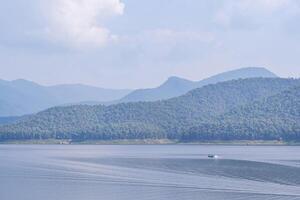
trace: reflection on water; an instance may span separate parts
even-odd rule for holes
[[[68,146],[2,145],[0,149],[0,200],[96,200],[100,199],[111,200],[130,200],[134,199],[145,200],[159,200],[172,199],[176,200],[211,199],[300,199],[300,147],[252,146],[202,146],[194,145],[138,146],[133,145],[125,146]],[[218,154],[220,159],[208,159],[207,154]]]

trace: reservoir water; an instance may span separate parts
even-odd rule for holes
[[[99,146],[87,145],[72,145],[68,146],[54,145],[0,145],[0,200],[135,200],[196,200],[200,199],[209,200],[262,199],[283,200],[300,199],[300,147],[296,146],[238,146],[206,145],[106,145]],[[208,154],[218,155],[218,159],[208,159]]]

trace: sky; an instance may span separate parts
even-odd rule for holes
[[[0,79],[11,80],[20,78],[34,81],[44,85],[50,85],[66,83],[82,83],[107,88],[145,88],[158,86],[170,76],[177,76],[193,80],[199,80],[221,72],[244,67],[258,66],[265,67],[280,76],[285,77],[300,77],[300,1],[296,0],[165,0],[24,0],[1,1],[0,10]]]

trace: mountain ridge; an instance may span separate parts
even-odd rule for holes
[[[159,86],[155,88],[141,89],[136,90],[130,93],[121,99],[118,103],[123,102],[151,101],[154,101],[166,99],[182,95],[187,92],[193,89],[201,87],[208,84],[212,84],[220,82],[242,78],[249,78],[260,77],[273,78],[278,77],[277,75],[263,67],[247,67],[245,68],[241,68],[234,70],[227,71],[210,77],[199,81],[192,81],[182,78],[176,76],[172,76],[168,78],[169,79]]]
[[[251,139],[277,139],[281,137],[287,139],[291,139],[293,134],[298,134],[297,130],[300,130],[300,120],[298,116],[293,113],[299,104],[300,98],[298,94],[300,86],[300,79],[264,78],[250,78],[229,81],[208,85],[191,91],[182,96],[160,101],[152,102],[133,102],[107,106],[98,105],[94,106],[81,105],[77,106],[58,107],[52,108],[31,116],[15,124],[2,126],[0,128],[0,139],[5,140],[10,138],[37,139],[45,139],[49,138],[62,139],[77,139],[81,140],[94,139],[110,140],[113,139],[163,139],[161,138],[184,140],[203,139],[208,137],[217,139],[220,138],[226,139],[231,138],[245,139],[252,135]],[[270,135],[265,132],[259,131],[261,123],[254,123],[259,117],[262,116],[263,122],[268,122],[268,114],[259,115],[260,107],[252,110],[257,110],[253,118],[247,117],[247,112],[244,111],[232,112],[246,106],[252,106],[258,102],[263,102],[268,98],[275,98],[278,94],[278,105],[283,105],[282,110],[286,110],[287,114],[284,115],[280,112],[274,111],[278,119],[278,125],[270,124],[270,128],[274,129]],[[285,99],[279,95],[285,91],[293,91],[293,87],[298,89]],[[250,122],[235,125],[243,117]],[[264,131],[268,131],[268,123],[265,124]],[[233,117],[227,116],[231,111],[234,115]],[[281,122],[287,121],[290,122],[285,125]],[[223,133],[220,137],[217,133]],[[290,103],[284,104],[285,100]],[[250,124],[254,122],[253,128]],[[225,116],[223,120],[221,116]]]
[[[0,88],[1,92],[0,97],[0,116],[16,116],[30,114],[35,113],[48,108],[51,107],[69,103],[75,103],[83,101],[104,101],[115,100],[120,98],[132,91],[130,90],[124,90],[106,89],[90,86],[79,84],[70,84],[50,86],[43,86],[31,81],[28,81],[24,79],[18,79],[12,81],[0,80]]]
[[[182,95],[191,90],[205,85],[233,79],[255,77],[261,76],[264,77],[276,77],[276,75],[264,68],[254,67],[242,68],[226,72],[198,81],[192,81],[175,76],[168,77],[168,80],[156,88],[152,89],[124,90],[106,89],[98,87],[81,84],[65,84],[49,86],[43,86],[31,81],[23,79],[19,79],[11,81],[0,80],[0,89],[2,93],[0,95],[0,116],[17,116],[35,113],[54,106],[65,105],[91,105],[102,104],[107,105],[125,102],[150,101],[154,101],[172,98]]]

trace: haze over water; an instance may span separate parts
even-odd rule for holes
[[[1,145],[0,150],[0,200],[96,200],[100,199],[111,200],[128,200],[135,199],[144,200],[187,199],[191,200],[196,199],[300,199],[300,147],[286,146],[208,146],[186,145],[148,146],[60,146],[51,145],[47,146],[26,145],[22,146],[8,145]],[[219,154],[220,159],[208,159],[207,154]]]

